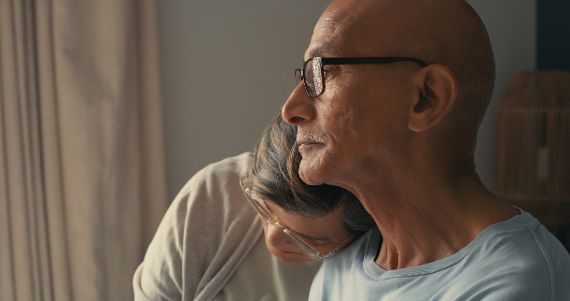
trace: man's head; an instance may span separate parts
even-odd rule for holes
[[[476,133],[492,93],[494,78],[493,56],[487,33],[480,19],[468,4],[461,0],[338,0],[332,2],[322,15],[315,27],[310,44],[305,54],[305,59],[316,56],[323,57],[412,57],[427,63],[425,67],[413,61],[400,61],[388,64],[324,65],[324,93],[316,98],[309,97],[301,83],[293,91],[282,110],[283,119],[298,127],[298,140],[303,158],[300,171],[302,179],[311,184],[329,183],[343,185],[343,179],[371,166],[388,174],[408,163],[420,160],[420,153],[439,153],[455,164],[461,162],[471,169]]]

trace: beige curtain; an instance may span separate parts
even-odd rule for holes
[[[0,0],[0,301],[41,300],[131,300],[131,277],[166,207],[161,116],[158,73],[155,8],[153,0]]]

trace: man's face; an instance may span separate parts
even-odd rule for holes
[[[396,63],[383,65],[325,65],[325,89],[323,94],[316,98],[310,98],[305,92],[302,82],[297,85],[282,108],[283,120],[298,126],[297,140],[302,157],[300,172],[302,179],[309,184],[343,184],[347,176],[354,175],[365,169],[373,166],[389,170],[390,162],[394,154],[405,149],[407,128],[407,114],[410,101],[417,97],[411,83],[412,70],[417,70],[417,66],[412,63]],[[305,54],[305,59],[316,56],[329,57],[352,56],[374,56],[393,55],[371,46],[364,32],[354,30],[336,15],[325,12],[315,27],[311,42]]]

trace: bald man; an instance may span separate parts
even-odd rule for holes
[[[343,187],[356,195],[375,220],[380,231],[371,231],[342,252],[324,263],[312,285],[310,300],[570,300],[570,257],[560,243],[532,216],[494,195],[484,187],[475,171],[474,152],[477,131],[492,94],[494,79],[494,58],[486,29],[473,9],[463,0],[335,0],[323,13],[315,27],[302,67],[296,70],[299,82],[282,108],[283,119],[299,128],[297,141],[301,155],[300,175],[305,182],[316,185],[324,183]]]

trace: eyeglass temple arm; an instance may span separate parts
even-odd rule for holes
[[[409,61],[414,62],[418,64],[423,67],[427,66],[428,64],[421,60],[413,57],[345,57],[325,58],[321,58],[323,66],[325,64],[384,64],[403,61]]]

